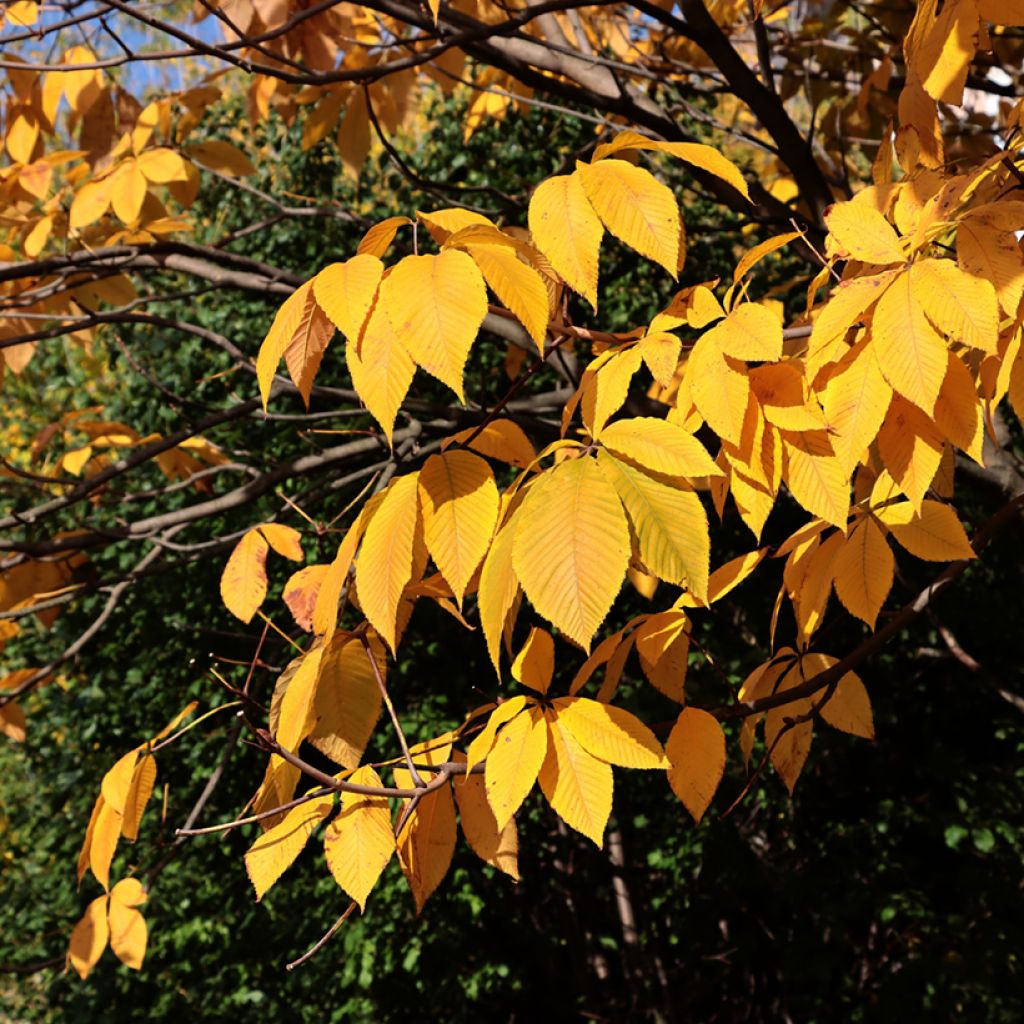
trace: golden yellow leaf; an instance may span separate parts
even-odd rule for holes
[[[944,444],[943,437],[933,421],[914,405],[895,395],[877,440],[879,454],[883,464],[904,494],[919,508],[940,467]]]
[[[736,359],[774,362],[781,358],[783,342],[782,325],[778,316],[765,306],[753,303],[744,303],[735,307],[725,318],[707,331],[705,337],[713,341],[723,353]]]
[[[931,561],[950,561],[976,558],[975,553],[953,507],[928,499],[922,502],[919,514],[915,513],[914,505],[909,502],[896,503],[877,509],[875,513],[892,535],[905,549],[918,558]]]
[[[329,264],[313,280],[313,290],[316,301],[325,314],[342,333],[352,342],[358,342],[377,294],[384,268],[378,256],[368,253],[360,253],[347,261]]]
[[[518,858],[518,834],[514,816],[500,831],[487,799],[484,777],[478,774],[455,776],[453,780],[453,789],[464,836],[476,855],[515,880],[519,881]],[[464,762],[466,757],[455,751],[452,760]]]
[[[134,159],[128,159],[112,175],[111,206],[115,214],[126,224],[131,224],[138,218],[147,194],[148,182]]]
[[[410,582],[413,565],[413,550],[419,512],[418,489],[418,473],[401,476],[392,482],[366,530],[356,569],[356,583],[362,609],[373,626],[394,652],[396,642],[398,609],[404,588]]]
[[[482,458],[467,451],[456,450],[429,457],[419,475],[419,491],[425,539],[430,555],[451,588],[456,601],[461,606],[466,587],[487,551],[498,518],[499,498],[492,470]]]
[[[332,794],[299,805],[288,811],[280,822],[257,838],[244,857],[246,870],[255,890],[257,901],[261,899],[299,855],[316,827],[330,812],[335,801]]]
[[[728,360],[714,339],[706,334],[699,339],[691,352],[687,368],[693,402],[710,427],[723,439],[736,444],[740,442],[744,420],[751,394],[749,380],[741,365]]]
[[[275,733],[276,740],[286,750],[297,751],[300,743],[309,733],[315,721],[314,701],[323,653],[323,647],[314,647],[289,664],[284,672],[291,672],[280,706],[280,712]]]
[[[367,899],[395,850],[395,840],[392,828],[388,800],[382,797],[345,792],[341,796],[340,812],[327,828],[324,837],[324,848],[328,867],[340,887],[364,910]],[[352,774],[347,781],[360,786],[381,787],[382,783],[373,767],[363,766]]]
[[[522,684],[543,694],[547,692],[554,670],[554,642],[549,632],[539,627],[534,627],[513,663],[511,669],[512,676]]]
[[[813,734],[812,721],[797,722],[812,706],[809,699],[800,699],[768,711],[765,717],[765,741],[770,752],[770,760],[791,795],[808,756]],[[780,692],[799,684],[801,679],[798,667],[792,667],[785,675],[775,691]]]
[[[591,164],[577,162],[576,172],[580,177],[587,199],[609,232],[644,256],[660,264],[675,278],[677,272],[680,238],[680,223],[678,205],[670,189],[656,180],[649,171],[621,160],[602,160]]]
[[[421,912],[426,901],[442,881],[450,866],[457,838],[455,809],[451,789],[446,785],[422,799],[404,827],[397,843],[399,860],[415,900],[417,912]]]
[[[226,608],[244,623],[249,623],[267,595],[266,559],[268,551],[268,543],[257,529],[246,532],[235,546],[222,574],[220,585],[221,597]]]
[[[547,730],[542,712],[536,707],[529,707],[526,711],[513,717],[498,733],[493,747],[486,756],[485,779],[487,800],[494,814],[498,828],[503,829],[518,809],[534,785],[547,751]]]
[[[438,255],[406,256],[381,283],[379,301],[385,307],[396,339],[422,368],[448,386],[464,401],[463,370],[471,347],[487,312],[487,297],[483,277],[471,257],[460,250],[446,249]],[[365,363],[369,361],[365,338],[360,355]]]
[[[536,458],[536,450],[521,427],[512,420],[504,419],[496,419],[480,428],[472,427],[455,434],[442,445],[443,450],[456,444],[466,447],[486,457],[502,461],[519,468],[528,468]]]
[[[932,413],[947,367],[947,347],[924,312],[931,300],[926,282],[919,275],[914,266],[909,271],[902,274],[888,287],[878,302],[872,320],[873,347],[883,374],[893,388],[928,414]]]
[[[601,451],[598,464],[614,488],[628,515],[639,545],[641,560],[650,571],[669,584],[685,584],[700,601],[706,601],[709,569],[710,539],[706,514],[699,498],[694,492],[667,485]]]
[[[99,806],[94,823],[92,823],[92,834],[89,849],[89,867],[96,878],[105,889],[109,889],[109,870],[121,831],[121,814],[104,801]]]
[[[467,749],[467,772],[486,757],[493,748],[499,729],[533,703],[532,698],[528,700],[524,695],[517,695],[500,703],[491,713],[483,728],[470,743]]]
[[[281,556],[293,561],[302,561],[304,557],[301,545],[301,535],[298,530],[283,524],[273,523],[264,523],[257,528],[272,549]]]
[[[971,276],[991,282],[995,286],[1000,306],[1007,315],[1015,317],[1024,289],[1024,258],[1018,245],[1015,233],[977,224],[968,219],[959,221],[956,238],[958,266]]]
[[[978,12],[982,20],[1001,25],[1024,25],[1024,0],[977,0]]]
[[[938,102],[961,105],[970,64],[977,50],[979,21],[976,0],[947,0],[940,14],[930,25],[913,54],[913,71],[920,77],[924,90]]]
[[[410,226],[414,223],[410,218],[403,216],[393,216],[372,226],[366,233],[357,248],[357,254],[366,253],[382,259],[399,229],[404,226]]]
[[[122,836],[131,841],[137,840],[140,821],[153,790],[157,774],[157,766],[155,757],[141,750],[134,768],[124,804],[123,817],[121,826]]]
[[[825,214],[825,221],[829,231],[828,243],[831,252],[876,266],[905,261],[905,256],[896,231],[879,211],[862,203],[852,202],[840,202],[829,207]]]
[[[722,475],[720,471],[704,447],[694,436],[675,424],[651,417],[635,417],[616,421],[604,427],[597,438],[605,448],[617,455],[640,465],[656,473],[668,476],[689,478]]]
[[[255,166],[246,154],[230,143],[220,140],[209,140],[187,147],[188,156],[201,166],[229,177],[251,176],[257,173]]]
[[[541,789],[553,810],[572,828],[591,839],[599,847],[603,846],[603,837],[612,808],[613,788],[613,775],[610,765],[588,753],[561,721],[558,715],[549,711],[544,714],[548,734],[547,751],[538,779]]]
[[[831,442],[837,460],[844,471],[852,472],[867,448],[875,439],[888,411],[893,391],[879,368],[873,345],[866,339],[858,343],[840,360],[828,381],[823,396],[823,408],[831,433]]]
[[[581,405],[583,422],[592,435],[597,435],[603,430],[609,418],[617,412],[626,400],[632,379],[642,364],[642,353],[638,345],[606,355],[596,369],[588,368],[584,376]],[[571,410],[571,402],[565,409]]]
[[[871,740],[875,737],[873,718],[869,696],[860,677],[855,672],[846,672],[829,695],[827,690],[812,698],[816,704],[827,696],[819,711],[821,718],[832,727],[852,735]],[[803,675],[809,679],[832,667],[839,660],[831,656],[820,654],[808,654],[803,659]]]
[[[337,136],[337,144],[345,174],[353,180],[357,180],[370,149],[371,141],[369,116],[366,91],[356,87],[349,95],[342,123]]]
[[[786,457],[785,476],[786,482],[795,500],[812,514],[840,528],[845,528],[850,504],[850,475],[837,458],[824,431],[800,433],[783,432],[783,445]]]
[[[67,959],[83,981],[98,961],[107,945],[109,934],[107,915],[108,895],[103,895],[90,902],[83,916],[75,926],[71,934]]]
[[[849,612],[863,621],[874,630],[878,614],[891,589],[894,575],[895,561],[884,534],[872,518],[865,518],[846,539],[834,562],[833,582],[837,596]]]
[[[140,170],[147,180],[156,184],[165,184],[175,181],[188,181],[188,164],[181,155],[173,150],[163,147],[157,147],[141,152],[137,158],[137,163]]]
[[[379,717],[382,704],[382,694],[364,645],[360,639],[336,634],[326,648],[321,661],[314,700],[315,725],[307,738],[310,743],[333,761],[346,768],[355,768],[359,762]],[[382,680],[387,679],[387,659],[379,640],[372,636],[370,643]]]
[[[548,178],[538,186],[530,200],[528,219],[533,242],[569,286],[587,299],[596,311],[597,304],[598,261],[603,228],[600,220],[587,198],[580,175],[576,173]]]
[[[642,671],[650,683],[664,695],[679,703],[683,702],[690,644],[689,621],[684,612],[676,609],[649,616],[635,631],[633,635]]]
[[[936,425],[948,441],[960,448],[979,464],[983,461],[984,428],[976,385],[971,373],[959,357],[950,352],[947,372],[936,403],[934,415]]]
[[[480,270],[486,282],[502,302],[518,319],[542,352],[549,316],[549,304],[547,288],[539,272],[520,259],[515,249],[504,245],[475,243],[467,246],[470,255]]]
[[[131,905],[122,901],[115,896],[118,886],[112,891],[109,907],[109,940],[112,951],[126,966],[133,970],[141,970],[147,946],[148,933],[146,923],[142,914]],[[127,879],[117,885],[135,881],[134,879]]]
[[[671,386],[679,364],[681,349],[681,341],[679,337],[666,331],[659,331],[646,334],[640,341],[638,347],[644,362],[657,383],[666,388]]]
[[[105,774],[101,786],[101,791],[106,804],[115,810],[119,815],[123,814],[131,784],[140,748],[136,748],[122,756]]]
[[[285,584],[282,597],[298,626],[305,631],[310,631],[313,626],[313,615],[320,590],[330,570],[330,566],[325,564],[315,564],[299,570],[291,576]]]
[[[647,769],[668,768],[661,746],[651,731],[633,715],[616,706],[580,697],[566,697],[553,700],[553,708],[560,722],[590,754],[608,763],[628,768]]]
[[[724,180],[749,200],[747,185],[737,166],[711,146],[699,143],[669,142],[649,139],[632,130],[621,132],[611,141],[595,148],[593,160],[597,161],[622,150],[637,149],[664,152]]]
[[[686,707],[680,714],[669,736],[665,750],[669,762],[668,777],[672,789],[697,823],[701,820],[723,776],[726,760],[725,736],[718,721],[707,712],[696,708]]]
[[[114,182],[112,174],[98,181],[90,181],[79,187],[75,193],[69,214],[69,225],[72,230],[78,230],[100,219],[110,206]]]
[[[382,492],[366,503],[340,543],[319,590],[313,612],[313,633],[325,636],[325,643],[333,633],[336,625],[340,598],[356,552],[366,527],[383,498]]]
[[[628,525],[616,492],[593,458],[583,457],[564,462],[541,474],[532,484],[517,515],[513,551],[513,566],[525,593],[538,612],[587,650],[593,636],[609,611],[621,587],[628,563],[630,547]]]
[[[500,679],[500,642],[505,621],[519,591],[519,584],[513,565],[513,548],[515,533],[515,524],[513,520],[497,533],[484,560],[480,575],[477,594],[478,611],[490,658]]]
[[[281,358],[290,352],[289,371],[307,403],[312,381],[333,328],[318,306],[314,297],[311,282],[306,282],[287,298],[280,308],[258,352],[256,363],[257,376],[264,407],[266,409],[274,376]]]
[[[915,263],[915,288],[919,288],[919,293],[928,295],[926,314],[939,330],[967,346],[991,353],[996,352],[998,341],[999,315],[996,291],[991,281],[968,274],[950,259],[926,259]]]

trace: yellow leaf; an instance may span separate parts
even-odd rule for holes
[[[304,557],[301,545],[301,535],[298,530],[283,524],[273,523],[266,523],[257,528],[272,549],[281,556],[293,561],[302,561]]]
[[[503,245],[471,244],[468,248],[469,254],[479,268],[486,282],[502,302],[520,321],[539,349],[543,351],[549,316],[548,291],[543,279],[537,270],[523,262],[517,255],[514,249]]]
[[[880,212],[864,203],[842,202],[831,205],[825,213],[825,221],[829,231],[828,241],[830,250],[838,255],[876,265],[904,262],[906,258],[895,230]]]
[[[884,424],[878,435],[878,451],[884,465],[901,490],[918,508],[941,465],[944,441],[935,423],[918,408],[896,395],[893,399]]]
[[[703,446],[694,436],[675,424],[651,417],[636,417],[616,421],[606,426],[597,438],[605,448],[617,455],[640,465],[656,473],[668,476],[689,478],[721,475],[721,471]]]
[[[83,981],[98,961],[107,945],[109,934],[107,915],[108,896],[104,895],[91,901],[83,916],[75,926],[71,934],[67,959]]]
[[[608,763],[628,768],[647,769],[668,768],[661,746],[651,731],[633,715],[616,706],[580,697],[566,697],[553,700],[553,707],[559,721],[590,754]]]
[[[873,347],[883,374],[893,388],[928,414],[932,413],[947,368],[947,350],[945,344],[925,314],[925,309],[932,300],[927,290],[927,281],[921,279],[914,266],[910,271],[899,276],[886,290],[877,304],[872,321]]]
[[[451,588],[456,601],[461,606],[466,587],[488,549],[499,513],[499,496],[491,469],[480,457],[469,452],[456,450],[429,457],[419,475],[419,491],[426,544],[432,558]]]
[[[968,274],[976,278],[989,281],[995,286],[1000,306],[1007,315],[1015,317],[1024,289],[1024,261],[1015,234],[963,220],[958,224],[956,240],[958,265]]]
[[[810,711],[811,700],[801,699],[771,710],[765,716],[765,740],[770,752],[770,761],[783,780],[791,796],[808,755],[813,735],[813,724],[809,721],[789,725]],[[799,684],[801,680],[799,667],[793,667],[787,672],[775,692],[780,692]]]
[[[69,214],[69,225],[72,230],[78,230],[100,219],[110,206],[114,177],[109,175],[102,180],[87,182],[76,191]]]
[[[156,184],[166,184],[173,181],[188,181],[188,164],[181,155],[173,150],[162,147],[158,147],[141,152],[137,158],[138,167],[147,180]]]
[[[341,126],[336,139],[345,174],[357,181],[363,165],[369,152],[371,141],[369,116],[366,91],[356,87],[349,96]]]
[[[124,805],[123,818],[121,828],[123,837],[131,841],[136,841],[141,818],[152,793],[157,773],[157,766],[155,757],[142,751],[134,768]]]
[[[612,234],[644,256],[660,264],[675,278],[677,273],[680,237],[680,223],[678,206],[672,192],[648,171],[621,160],[603,160],[592,164],[577,162],[576,172],[580,177],[587,199],[605,226]]]
[[[939,330],[965,345],[990,353],[996,352],[998,343],[999,315],[996,291],[991,281],[970,275],[949,259],[925,259],[915,264],[915,287],[920,289],[920,294],[927,294],[926,314]]]
[[[662,483],[602,452],[599,456],[599,465],[621,500],[632,524],[639,546],[641,560],[650,571],[667,583],[680,584],[684,582],[699,600],[706,601],[709,569],[710,545],[707,517],[699,498],[695,493]]]
[[[534,627],[512,665],[511,670],[512,676],[522,684],[543,694],[547,692],[554,670],[554,641],[547,631],[538,627]]]
[[[587,299],[596,311],[597,305],[598,261],[603,227],[587,197],[579,174],[549,178],[538,186],[530,200],[528,219],[533,242],[569,286]]]
[[[463,369],[471,347],[487,312],[486,289],[480,271],[470,256],[460,250],[445,249],[438,255],[406,256],[381,283],[379,302],[384,304],[396,338],[419,366],[450,387],[463,402]],[[361,357],[368,362],[365,338]]]
[[[413,895],[418,913],[446,875],[451,863],[457,838],[455,810],[451,789],[447,785],[422,799],[406,824],[398,841],[398,852],[400,863]]]
[[[671,386],[678,367],[681,349],[681,341],[676,335],[662,331],[646,334],[640,341],[638,346],[644,362],[658,384],[666,388]]]
[[[383,492],[366,503],[342,540],[320,587],[313,612],[313,632],[317,635],[323,635],[326,643],[335,630],[341,593],[346,581],[358,546],[366,526],[383,498]]]
[[[861,320],[896,276],[896,271],[887,271],[881,274],[851,279],[840,283],[823,306],[816,311],[806,357],[809,378],[812,380],[838,343],[840,357],[845,349],[841,344],[850,328]]]
[[[451,207],[425,213],[421,211],[417,211],[417,217],[426,227],[434,241],[440,246],[445,244],[451,237],[470,227],[483,227],[501,236],[501,234],[490,219],[476,212],[457,207]]]
[[[891,589],[894,575],[895,560],[883,533],[871,518],[865,518],[845,541],[834,562],[834,586],[838,597],[848,611],[874,629],[878,614]]]
[[[852,472],[867,448],[874,440],[884,420],[892,398],[892,389],[882,374],[872,345],[865,339],[860,342],[841,359],[830,376],[823,395],[823,409],[831,431],[831,441],[837,460],[844,471]]]
[[[593,436],[602,431],[609,418],[616,413],[626,400],[632,379],[642,364],[642,352],[636,345],[625,350],[612,353],[595,369],[588,368],[584,376],[582,400],[582,420]]]
[[[26,720],[23,710],[15,703],[9,703],[0,708],[0,734],[5,735],[14,742],[24,743],[27,735]]]
[[[260,347],[256,362],[257,376],[264,407],[266,409],[274,376],[282,356],[287,357],[289,372],[307,403],[312,381],[333,328],[316,303],[311,282],[306,282],[287,298],[278,311],[270,329]]]
[[[515,880],[519,881],[518,860],[518,837],[515,819],[511,817],[503,829],[499,830],[492,809],[487,801],[485,781],[480,773],[453,777],[453,789],[464,836],[476,855]],[[457,761],[465,761],[465,756],[456,752],[452,758]]]
[[[341,797],[340,812],[327,828],[324,839],[324,848],[328,867],[340,887],[364,910],[367,898],[396,850],[387,798],[344,792]],[[363,766],[350,776],[347,782],[368,787],[382,787],[382,782],[373,767]]]
[[[269,545],[258,530],[249,530],[236,544],[222,574],[220,585],[221,597],[226,608],[244,623],[249,623],[267,595],[266,559]]]
[[[382,302],[378,301],[370,315],[360,345],[350,339],[345,348],[346,360],[353,385],[369,411],[381,426],[390,444],[392,440],[394,420],[412,382],[415,371],[415,362],[393,330],[390,319]]]
[[[747,250],[735,268],[733,276],[733,284],[738,284],[742,277],[759,262],[767,256],[802,236],[802,232],[789,232],[771,237]]]
[[[931,561],[950,561],[976,558],[975,553],[953,508],[933,500],[923,500],[919,514],[915,514],[912,502],[902,502],[877,509],[875,513],[893,536],[905,549],[918,558]]]
[[[301,742],[309,733],[314,723],[314,701],[323,653],[323,647],[315,647],[293,661],[285,671],[293,670],[280,704],[280,713],[275,733],[276,740],[286,750],[297,751]]]
[[[665,750],[669,762],[668,777],[672,789],[697,823],[701,820],[723,776],[726,760],[725,736],[717,720],[711,714],[696,708],[686,707],[680,714],[669,736]]]
[[[778,316],[765,306],[753,303],[744,303],[734,308],[727,317],[706,332],[705,338],[712,340],[725,355],[744,360],[775,362],[781,358],[783,342],[782,325]]]
[[[560,716],[549,711],[544,714],[548,734],[547,751],[538,779],[541,789],[553,810],[572,828],[591,839],[599,847],[603,846],[603,837],[612,808],[613,776],[611,767],[605,762],[589,754],[560,720]]]
[[[116,885],[112,891],[109,907],[109,940],[112,951],[126,966],[133,970],[141,970],[147,946],[148,933],[146,923],[142,914],[129,903],[117,897],[118,887],[137,880],[126,879]]]
[[[983,454],[984,430],[976,385],[971,373],[959,357],[950,352],[948,369],[935,408],[935,423],[946,439],[969,454],[977,463],[982,464]]]
[[[121,816],[117,811],[104,801],[99,806],[95,821],[92,825],[92,833],[89,851],[89,866],[93,874],[105,889],[109,889],[109,870],[121,831]]]
[[[521,427],[512,420],[498,419],[486,424],[482,428],[472,427],[455,434],[441,445],[445,450],[452,445],[461,445],[489,458],[499,460],[520,468],[528,468],[536,458],[536,450]]]
[[[714,339],[706,335],[699,339],[691,352],[687,368],[693,402],[710,427],[723,439],[736,444],[740,442],[745,415],[750,398],[750,383],[746,374],[738,364],[730,363]]]
[[[194,161],[202,166],[228,177],[250,176],[256,174],[256,167],[246,155],[236,147],[222,140],[209,140],[188,147],[187,152]]]
[[[621,587],[628,563],[630,547],[628,526],[616,492],[594,460],[586,456],[561,463],[540,475],[532,484],[517,515],[512,562],[523,589],[538,612],[587,650],[593,636],[609,611]]]
[[[512,718],[498,734],[493,747],[487,755],[485,771],[486,795],[499,829],[503,829],[518,809],[534,785],[547,751],[547,730],[543,715],[537,707],[530,707],[527,711]]]
[[[135,159],[129,159],[112,174],[113,183],[111,197],[111,205],[114,212],[126,225],[137,221],[147,194],[148,184]]]
[[[314,610],[320,590],[330,570],[330,565],[316,564],[299,570],[291,576],[285,584],[282,597],[298,626],[305,631],[312,630]]]
[[[977,7],[981,19],[999,25],[1024,25],[1024,0],[977,0]]]
[[[484,560],[478,585],[477,598],[480,621],[491,660],[500,679],[500,641],[506,618],[514,603],[519,590],[519,584],[513,566],[513,546],[515,534],[515,523],[511,522],[496,535]]]
[[[418,474],[413,472],[392,482],[366,530],[356,569],[356,583],[362,609],[373,626],[393,651],[396,644],[398,607],[405,587],[410,581],[412,573],[414,540],[419,516],[418,487]]]
[[[961,105],[970,64],[977,50],[979,19],[975,0],[947,0],[942,11],[930,26],[914,53],[913,70],[920,78],[925,91],[937,101],[954,105]]]
[[[379,717],[382,703],[382,693],[361,639],[335,635],[326,649],[321,661],[314,700],[316,723],[307,739],[311,744],[336,763],[346,768],[354,768],[358,765]],[[385,653],[378,639],[374,638],[369,641],[382,679],[387,679],[387,663]]]
[[[685,613],[675,608],[650,616],[633,633],[642,671],[650,683],[664,695],[679,703],[683,702],[690,644],[689,621]]]
[[[833,452],[825,431],[798,433],[783,432],[783,445],[786,456],[785,476],[787,484],[795,500],[812,514],[845,530],[850,504],[850,473],[842,465]]]
[[[101,791],[107,805],[115,810],[119,816],[123,814],[131,784],[139,752],[137,747],[121,757],[105,775],[101,785]]]
[[[313,289],[316,301],[329,319],[350,341],[357,342],[366,323],[383,274],[383,265],[378,257],[369,253],[360,253],[344,263],[334,263],[323,269],[313,280]]]
[[[871,740],[875,737],[873,718],[869,696],[860,677],[855,672],[847,672],[841,678],[828,698],[819,710],[821,718],[832,727],[852,735]],[[804,677],[810,678],[830,668],[837,663],[837,659],[828,655],[810,654],[803,658]],[[827,690],[813,698],[817,702],[826,694]]]
[[[493,748],[499,729],[533,703],[532,699],[528,700],[524,695],[517,695],[499,704],[491,713],[484,727],[471,742],[467,750],[467,772],[486,757]]]
[[[409,226],[414,223],[410,218],[403,216],[395,216],[384,220],[370,228],[366,233],[357,248],[357,254],[366,253],[382,259],[399,229],[403,226]]]
[[[747,185],[739,169],[727,158],[710,146],[698,143],[670,142],[649,139],[632,130],[621,131],[612,141],[596,147],[593,158],[595,162],[617,152],[628,149],[636,149],[665,152],[724,180],[749,200]]]
[[[333,795],[328,795],[297,806],[288,811],[280,822],[257,838],[244,857],[247,872],[256,892],[257,902],[261,899],[299,855],[316,827],[331,811],[334,801]]]

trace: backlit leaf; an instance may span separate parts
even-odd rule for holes
[[[701,820],[723,776],[726,760],[725,736],[717,720],[706,712],[696,708],[686,707],[680,714],[669,736],[665,750],[669,762],[668,777],[672,789],[697,823]]]
[[[511,719],[498,734],[493,747],[487,755],[485,772],[486,796],[499,828],[503,829],[521,805],[536,781],[547,750],[547,730],[543,715],[535,706]]]
[[[628,768],[648,769],[667,768],[667,764],[661,746],[651,731],[633,715],[618,707],[581,697],[557,698],[552,704],[559,721],[588,752],[606,762]]]

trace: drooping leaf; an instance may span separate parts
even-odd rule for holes
[[[701,820],[723,776],[726,760],[725,736],[719,723],[713,716],[697,708],[687,707],[680,714],[669,736],[664,750],[669,761],[668,778],[672,789],[697,823]]]
[[[543,715],[537,707],[531,707],[510,720],[498,733],[493,747],[486,757],[485,779],[487,800],[494,814],[498,828],[503,829],[518,809],[535,784],[547,750],[547,730]]]

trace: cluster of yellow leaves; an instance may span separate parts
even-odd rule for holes
[[[110,887],[110,867],[119,839],[137,840],[141,819],[154,789],[157,772],[156,761],[150,747],[171,733],[196,709],[194,702],[187,706],[155,736],[122,756],[105,775],[88,824],[77,867],[77,878],[80,884],[88,869],[105,889],[104,895],[93,900],[72,932],[68,952],[68,962],[84,980],[101,956],[108,943],[120,960],[132,969],[140,969],[145,955],[147,931],[143,916],[136,908],[146,901],[147,895],[141,883],[135,878],[125,878]]]

